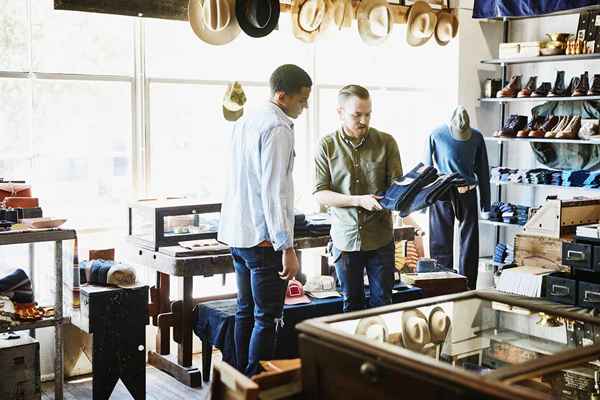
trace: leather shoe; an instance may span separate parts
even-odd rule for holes
[[[550,82],[543,82],[538,88],[534,90],[534,91],[531,95],[531,97],[547,97],[552,87]]]
[[[516,97],[522,87],[521,80],[522,75],[514,75],[511,79],[507,85],[502,89],[498,91],[496,97],[501,98]]]
[[[537,87],[537,76],[534,76],[530,77],[527,83],[523,89],[518,92],[517,97],[530,97],[536,89]]]
[[[552,115],[550,115],[545,121],[544,123],[539,129],[531,130],[529,134],[529,137],[539,138],[543,138],[545,135],[545,133],[551,130],[557,125],[559,121],[559,117]]]
[[[588,72],[586,71],[580,78],[580,79],[577,86],[575,87],[573,91],[572,96],[576,97],[581,96],[586,96],[588,91],[589,91],[589,83]]]
[[[527,127],[527,128],[518,131],[516,137],[521,138],[525,138],[529,136],[529,134],[532,130],[536,130],[540,128],[544,123],[546,119],[542,116],[538,116],[531,119]]]

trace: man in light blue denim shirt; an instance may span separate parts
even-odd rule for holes
[[[294,277],[298,271],[299,265],[293,246],[294,214],[294,192],[292,176],[294,156],[294,129],[292,120],[298,117],[306,107],[313,82],[306,72],[295,65],[287,64],[276,69],[270,77],[271,99],[263,107],[239,120],[233,128],[230,171],[227,177],[227,190],[222,206],[218,239],[231,247],[238,288],[235,330],[236,368],[250,377],[260,371],[259,361],[272,359],[274,355],[276,327],[276,321],[281,318],[288,280]]]

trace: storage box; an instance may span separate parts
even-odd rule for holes
[[[555,274],[544,276],[545,295],[544,298],[558,303],[574,305],[577,303],[577,281],[565,273],[559,273]]]
[[[577,305],[581,307],[590,308],[600,308],[600,284],[582,281],[578,282],[578,300]]]
[[[539,41],[532,42],[526,42],[504,43],[499,44],[499,58],[508,58],[531,57],[535,57],[540,55],[540,48],[541,46]]]
[[[0,336],[0,399],[5,400],[28,400],[41,399],[40,376],[39,342],[21,332],[20,337],[15,339],[8,339],[9,335],[4,335]]]
[[[187,199],[179,199],[175,200],[142,200],[129,205],[129,238],[138,245],[158,252],[159,247],[176,245],[181,241],[204,239],[213,239],[217,237],[221,204],[199,204]]]
[[[503,59],[506,58],[511,58],[518,57],[520,47],[518,43],[501,43],[499,46],[499,58]]]
[[[576,269],[588,271],[593,271],[593,254],[594,246],[587,244],[568,242],[564,242],[562,246],[562,264]]]

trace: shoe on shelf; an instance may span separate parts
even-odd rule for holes
[[[573,88],[572,96],[576,97],[581,96],[586,96],[590,88],[589,87],[589,83],[588,72],[586,71],[580,78],[578,83],[576,87]]]
[[[557,74],[554,85],[548,94],[548,97],[563,97],[565,94],[565,88],[564,84],[565,72],[563,71],[558,71]]]
[[[564,129],[567,125],[569,121],[570,117],[566,116],[562,116],[554,128],[550,130],[545,133],[544,138],[555,138],[557,133]]]
[[[593,78],[592,84],[590,89],[588,91],[587,95],[590,96],[600,96],[600,74],[595,74]]]
[[[559,121],[559,117],[553,115],[549,115],[546,119],[543,124],[539,129],[531,130],[529,134],[529,137],[538,138],[543,138],[545,135],[545,133],[551,130],[557,125]]]
[[[507,98],[516,97],[522,87],[521,79],[522,75],[514,75],[506,86],[497,92],[496,97],[499,98]]]
[[[517,97],[529,97],[533,94],[537,87],[537,76],[534,76],[530,77],[527,83],[523,89],[518,92]]]
[[[598,135],[600,121],[597,119],[581,119],[581,127],[578,133],[578,136],[580,139],[587,140],[597,135]]]
[[[562,130],[556,134],[556,139],[578,139],[578,133],[580,129],[581,125],[581,116],[572,116],[567,126]]]
[[[545,117],[541,116],[537,116],[533,118],[532,118],[526,128],[518,131],[516,137],[519,138],[525,138],[529,137],[529,133],[534,130],[540,129],[544,123],[545,121]]]
[[[516,137],[517,132],[526,128],[527,124],[527,117],[519,115],[513,114],[508,119],[504,126],[501,130],[496,132],[495,136],[512,138]]]
[[[531,95],[531,97],[544,97],[548,96],[549,93],[552,88],[551,83],[549,82],[544,82],[536,89],[535,89]],[[600,80],[599,83],[600,85]]]

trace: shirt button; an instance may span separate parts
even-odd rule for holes
[[[362,230],[362,226],[359,226],[359,230]]]
[[[355,179],[357,180],[354,182],[359,183],[359,179]]]

